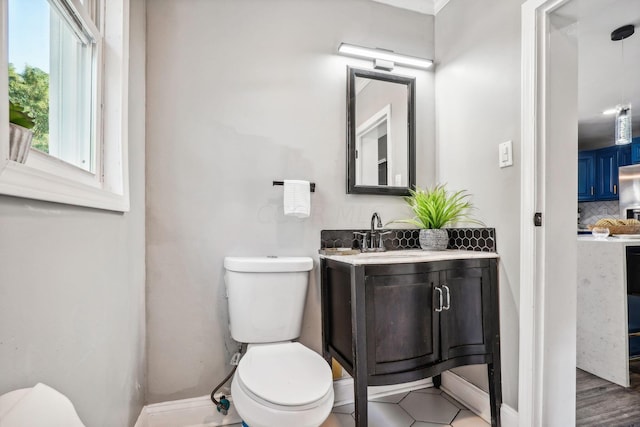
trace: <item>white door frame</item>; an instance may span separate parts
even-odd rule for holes
[[[383,108],[374,114],[356,129],[356,152],[361,154],[363,136],[376,127],[381,123],[386,121],[387,149],[387,180],[389,187],[393,184],[391,180],[393,175],[392,162],[392,156],[393,144],[391,130],[391,104],[386,104]],[[356,156],[356,168],[357,174],[356,185],[371,185],[369,184],[362,184],[362,177],[363,170],[362,161],[362,156]]]
[[[520,427],[540,427],[543,421],[543,397],[552,392],[544,381],[544,351],[553,352],[550,348],[543,349],[545,333],[545,295],[546,291],[544,257],[545,244],[541,237],[541,228],[533,226],[534,213],[543,209],[545,193],[544,185],[539,185],[545,175],[544,153],[545,147],[545,88],[547,76],[547,47],[545,42],[548,29],[548,14],[570,0],[528,0],[522,5],[521,98],[521,209],[519,357],[519,385],[518,410]]]

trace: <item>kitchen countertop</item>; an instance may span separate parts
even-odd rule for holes
[[[328,259],[353,265],[395,264],[410,263],[428,262],[461,259],[482,259],[499,258],[498,254],[494,252],[486,252],[462,250],[426,251],[419,249],[412,249],[410,250],[394,250],[383,252],[366,252],[354,255],[320,255],[320,258]]]
[[[590,235],[579,235],[577,239],[579,240],[577,241],[590,242],[607,243],[611,244],[620,243],[640,245],[640,238],[616,237],[610,236],[605,239],[601,240],[597,239]]]
[[[640,239],[609,237],[603,240],[597,240],[591,236],[577,237],[577,367],[609,381],[625,387],[629,387],[627,297],[626,270],[626,250],[628,246],[640,246]]]

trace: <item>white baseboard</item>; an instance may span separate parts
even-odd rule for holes
[[[501,404],[501,425],[504,427],[519,427],[519,415],[517,411],[511,407],[505,404]]]
[[[147,415],[146,407],[143,407],[135,424],[134,427],[149,427],[148,420],[148,413]]]
[[[211,401],[209,395],[196,398],[165,402],[144,406],[134,427],[216,427],[238,423],[242,420],[235,410],[232,397],[228,397],[231,403],[230,411],[225,417],[218,413]],[[398,393],[432,386],[431,378],[404,384],[374,387],[369,387],[369,397],[380,397]],[[353,402],[353,378],[334,381],[334,406],[339,406]]]
[[[143,408],[139,422],[142,420],[143,424],[136,423],[136,427],[213,427],[224,426],[239,423],[242,421],[240,417],[235,410],[231,397],[227,397],[232,404],[227,415],[223,415],[217,411],[210,399],[210,395],[195,398],[171,401],[148,405]]]
[[[442,380],[441,389],[459,401],[487,422],[490,423],[490,405],[488,393],[467,381],[461,377],[449,371],[445,371],[441,376]],[[502,427],[518,427],[519,423],[518,412],[509,406],[503,403],[501,406],[501,423]]]
[[[239,423],[241,419],[235,410],[231,396],[229,399],[232,404],[228,414],[224,416],[218,413],[211,401],[209,395],[200,397],[159,403],[145,406],[142,411],[134,427],[216,427]],[[487,393],[452,372],[443,372],[442,377],[442,384],[441,389],[459,401],[486,421],[490,423],[490,412],[489,397]],[[373,387],[368,388],[368,398],[375,398],[434,386],[430,377],[422,380],[403,384]],[[338,406],[353,403],[353,378],[349,378],[334,381],[334,406]],[[518,412],[509,406],[502,403],[501,410],[501,423],[503,427],[518,427]]]

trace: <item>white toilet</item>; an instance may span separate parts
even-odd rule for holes
[[[330,414],[334,400],[332,374],[329,365],[319,354],[292,340],[296,339],[300,334],[308,283],[309,272],[313,267],[313,259],[306,257],[257,257],[253,258],[225,257],[224,264],[229,310],[231,335],[235,341],[249,344],[246,352],[240,361],[232,382],[231,393],[236,410],[249,427],[319,427]]]

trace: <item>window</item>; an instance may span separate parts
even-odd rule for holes
[[[0,0],[4,43],[1,48],[0,81],[8,82],[7,86],[0,84],[0,113],[4,113],[9,103],[32,118],[33,126],[33,140],[26,158],[15,159],[14,142],[9,141],[9,126],[5,118],[0,125],[0,193],[18,196],[123,211],[128,210],[126,138],[126,104],[128,13],[126,0]]]
[[[10,101],[24,108],[35,120],[32,148],[87,171],[96,172],[95,152],[96,144],[94,128],[95,124],[97,89],[96,69],[98,60],[98,43],[100,35],[93,19],[86,24],[74,19],[68,4],[53,1],[50,5],[49,0],[9,0],[8,26],[9,92]],[[89,16],[89,9],[84,13]]]

